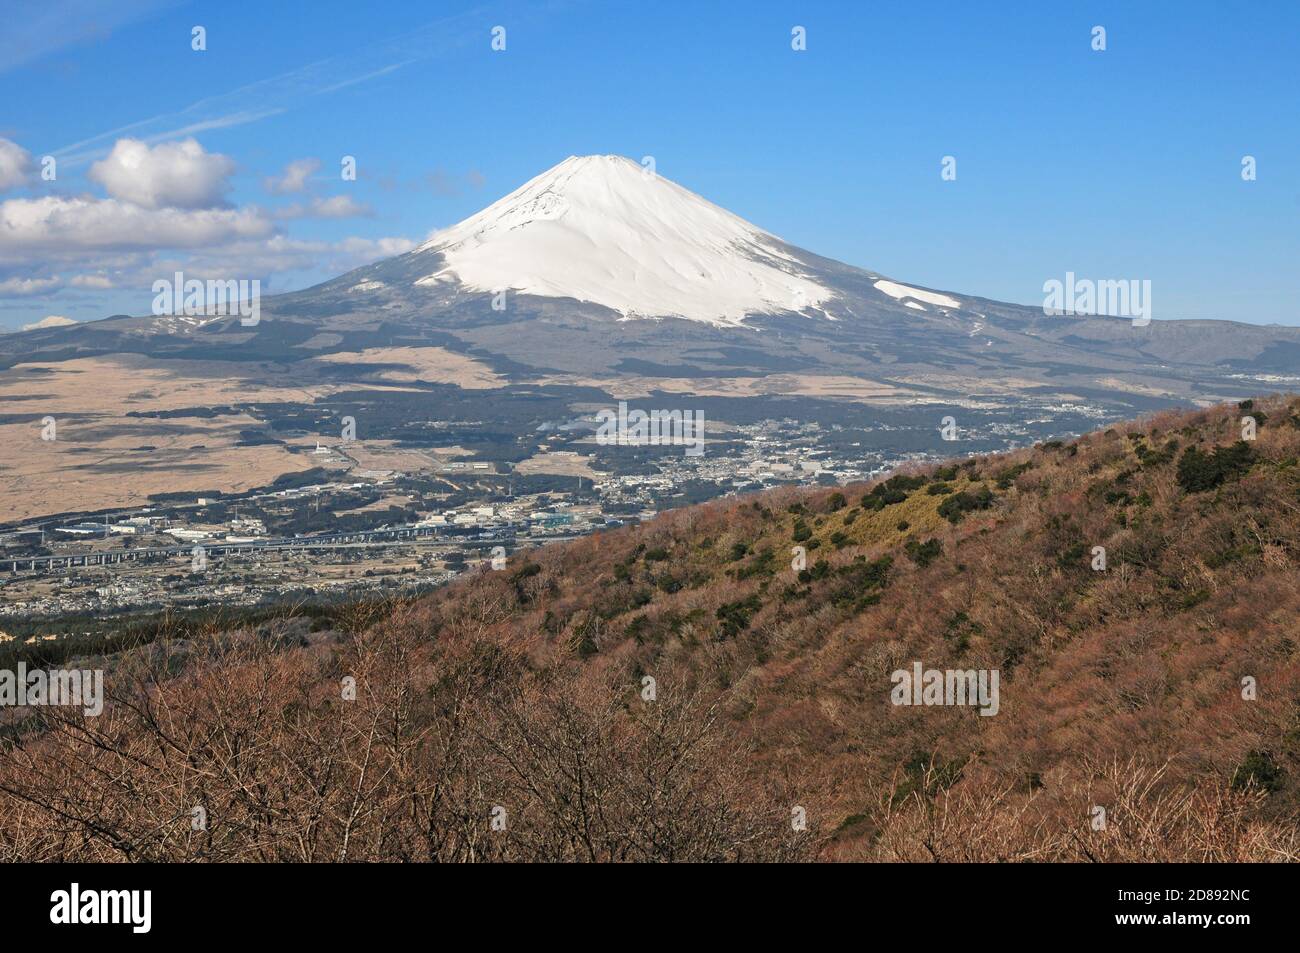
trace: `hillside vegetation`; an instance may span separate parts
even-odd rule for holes
[[[248,630],[165,639],[103,660],[110,701],[98,719],[60,708],[13,712],[0,756],[0,850],[7,859],[422,860],[1300,860],[1300,399],[1277,398],[1190,412],[1171,412],[1066,442],[899,472],[873,485],[773,491],[665,513],[653,521],[514,556],[504,570],[480,569],[423,601],[360,612],[340,628],[314,632],[293,619]],[[970,706],[895,706],[891,672],[922,668],[998,671],[1001,692],[994,716]],[[1245,415],[1258,425],[1253,439],[1241,440]]]

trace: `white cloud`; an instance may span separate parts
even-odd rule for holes
[[[321,166],[320,160],[315,158],[307,158],[288,162],[281,177],[269,177],[264,180],[264,185],[267,191],[272,194],[282,194],[301,193],[306,189],[308,180]]]
[[[48,301],[46,307],[84,307],[85,302],[102,302],[103,314],[114,308],[129,313],[143,312],[148,303],[135,304],[102,297],[107,293],[147,290],[159,276],[169,277],[178,269],[194,276],[262,278],[265,294],[286,290],[273,276],[295,273],[298,287],[324,280],[365,264],[412,250],[419,243],[402,237],[361,238],[351,237],[336,241],[294,239],[278,233],[266,238],[239,239],[206,247],[179,251],[82,249],[59,267],[66,271],[75,267],[79,273],[62,277],[43,270],[48,261],[26,265],[28,274],[0,279],[0,303],[7,299],[42,298]]]
[[[205,247],[233,240],[264,237],[274,233],[274,225],[262,210],[256,208],[184,210],[175,208],[148,209],[116,199],[99,199],[88,196],[77,197],[47,196],[34,199],[13,199],[0,203],[0,262],[43,262],[52,258],[73,259],[87,251]]]
[[[62,281],[56,277],[50,278],[12,278],[0,281],[0,295],[13,296],[24,296],[44,294],[62,286]]]
[[[164,273],[183,265],[184,269],[195,273],[233,275],[256,277],[289,272],[313,272],[319,274],[323,280],[364,264],[412,250],[418,244],[411,239],[396,237],[372,239],[351,237],[336,241],[294,239],[284,235],[276,235],[266,240],[237,242],[193,253],[184,259],[175,258],[159,259],[150,266],[155,269],[162,267]]]
[[[4,191],[15,187],[24,184],[27,180],[31,165],[31,158],[29,153],[16,143],[0,136],[0,191]]]
[[[385,237],[377,239],[367,239],[354,237],[345,239],[335,244],[334,249],[336,253],[344,256],[342,260],[349,261],[352,268],[381,259],[406,253],[417,247],[417,243],[409,239],[401,237]]]
[[[69,282],[70,287],[101,290],[110,289],[115,286],[111,278],[103,274],[87,274],[73,276]]]
[[[276,210],[275,214],[278,218],[287,220],[305,218],[337,219],[373,215],[373,209],[367,204],[358,202],[345,194],[326,198],[313,198],[307,205],[295,204]]]
[[[197,141],[191,138],[176,142],[164,142],[152,147],[139,139],[118,139],[108,157],[91,165],[88,176],[91,180],[103,185],[112,197],[145,208],[209,209],[222,204],[224,195],[230,188],[227,180],[237,166],[231,158],[215,153],[207,153]]]
[[[307,195],[285,208],[273,210],[256,205],[232,207],[221,202],[236,163],[224,156],[207,152],[193,140],[152,145],[137,139],[119,139],[108,157],[90,169],[90,178],[104,186],[110,196],[53,194],[0,200],[0,298],[43,298],[47,309],[85,308],[85,301],[101,302],[104,307],[132,311],[128,298],[139,288],[148,289],[156,277],[180,269],[188,273],[261,277],[267,287],[276,275],[293,275],[295,281],[323,280],[365,263],[411,250],[418,243],[406,238],[307,240],[285,236],[282,222],[300,219],[341,219],[374,214],[370,206],[345,194],[328,197]],[[310,191],[309,178],[320,162],[307,158],[289,164],[274,184],[279,191]]]
[[[284,110],[245,111],[194,122],[179,127],[137,136],[140,141],[149,144],[175,140],[180,137],[217,129],[222,129],[249,123],[280,114]],[[105,155],[105,148],[101,145],[94,145],[111,138],[119,138],[122,133],[144,129],[154,124],[154,120],[150,119],[130,123],[59,149],[53,153],[59,160],[61,165],[78,166]],[[83,150],[82,146],[94,146]]]

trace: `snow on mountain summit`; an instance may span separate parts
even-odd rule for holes
[[[525,294],[572,298],[605,306],[628,318],[674,316],[717,325],[738,325],[747,314],[805,311],[831,298],[835,292],[808,276],[781,240],[627,158],[611,156],[570,157],[478,213],[431,237],[418,251],[434,251],[444,256],[440,270],[415,282],[424,285],[453,280],[477,291],[492,292],[506,288]]]

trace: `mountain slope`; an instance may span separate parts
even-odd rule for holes
[[[571,157],[479,213],[441,233],[415,251],[419,254],[433,252],[443,256],[443,268],[416,281],[417,286],[458,281],[464,288],[485,292],[508,288],[524,294],[572,299],[603,305],[625,316],[678,317],[714,324],[738,324],[747,314],[803,310],[832,296],[832,290],[801,274],[797,259],[783,251],[780,240],[681,187],[619,156]]]
[[[1160,417],[1060,444],[915,471],[869,487],[781,492],[666,514],[637,531],[583,540],[504,573],[487,573],[435,600],[435,627],[458,632],[460,614],[495,598],[505,617],[490,626],[491,639],[522,649],[540,667],[583,658],[618,684],[635,685],[644,671],[671,685],[701,682],[725,688],[736,733],[755,748],[751,758],[774,778],[799,779],[801,804],[816,804],[826,831],[838,831],[834,852],[860,857],[883,828],[900,790],[952,788],[974,829],[997,826],[1023,849],[1033,832],[1009,829],[1029,794],[1059,835],[1087,830],[1089,805],[1121,802],[1135,776],[1152,776],[1154,789],[1169,798],[1200,790],[1209,805],[1222,792],[1258,788],[1247,817],[1295,820],[1300,801],[1300,402],[1291,398]],[[890,673],[920,663],[924,668],[1001,671],[999,713],[984,718],[973,708],[892,706]],[[1094,853],[1122,857],[1140,819],[1120,816]],[[1240,442],[1240,418],[1248,413],[1265,422],[1255,443]],[[807,548],[806,568],[792,568],[792,546]],[[1082,859],[1076,844],[1055,843],[1052,851]],[[997,817],[976,810],[997,792]],[[1176,824],[1166,833],[1175,842],[1194,833]],[[1096,570],[1097,546],[1105,548],[1105,570]],[[1243,679],[1261,688],[1247,699]]]
[[[1123,416],[1159,403],[1210,403],[1300,381],[1300,329],[1226,322],[1159,320],[1140,327],[1123,318],[1046,316],[1042,309],[920,287],[799,249],[622,157],[571,157],[411,252],[369,265],[308,289],[263,299],[261,325],[246,328],[236,317],[119,317],[69,328],[49,328],[0,337],[0,365],[129,351],[161,358],[298,361],[371,347],[437,345],[470,354],[518,382],[716,378],[735,382],[794,374],[807,394],[819,391],[815,378],[850,378],[898,403],[973,400],[1040,408],[1087,400]]]
[[[974,458],[837,490],[783,490],[670,512],[650,522],[515,556],[502,572],[485,568],[415,605],[359,614],[339,632],[311,634],[295,624],[130,650],[111,662],[109,710],[94,723],[45,708],[0,757],[0,839],[16,859],[92,856],[107,859],[633,859],[1298,860],[1300,849],[1300,398],[1276,399],[1156,418],[1007,455]],[[1000,672],[997,714],[982,716],[974,706],[897,706],[891,673],[913,667]],[[206,804],[213,824],[200,836],[168,822]],[[1238,440],[1245,414],[1261,424],[1255,442]],[[357,686],[356,700],[337,700],[345,676]],[[793,808],[806,812],[808,831],[792,830]],[[804,569],[790,565],[794,545],[808,551]],[[331,765],[304,785],[304,765]]]

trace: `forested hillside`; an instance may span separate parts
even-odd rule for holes
[[[28,709],[9,720],[0,763],[0,848],[7,859],[486,860],[504,859],[1259,860],[1300,859],[1300,399],[1274,398],[1192,412],[1168,413],[1071,441],[900,472],[871,486],[768,492],[665,513],[653,521],[514,556],[502,571],[484,567],[420,602],[358,612],[347,626],[315,633],[293,618],[257,628],[166,640],[81,664],[103,665],[110,702],[97,719],[64,709]],[[894,705],[892,673],[919,664],[925,669],[997,671],[1000,689],[995,715],[970,705]]]

